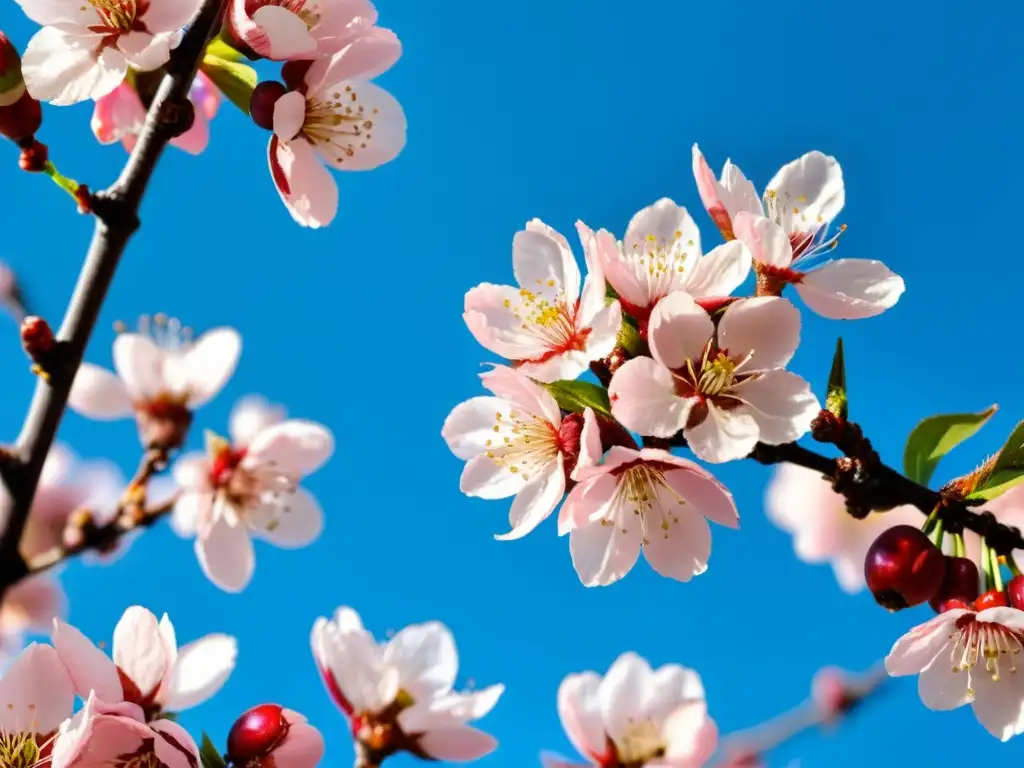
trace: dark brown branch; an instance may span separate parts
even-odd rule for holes
[[[47,379],[40,378],[18,440],[0,467],[0,474],[8,492],[0,513],[8,522],[0,538],[0,601],[7,588],[28,574],[29,568],[18,549],[42,470],[65,409],[72,384],[123,251],[140,224],[137,211],[164,147],[186,126],[191,106],[187,96],[208,42],[218,32],[227,0],[206,0],[168,64],[167,71],[150,108],[136,146],[117,181],[108,189],[94,195],[95,232],[59,333]]]

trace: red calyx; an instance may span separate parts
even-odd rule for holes
[[[17,102],[8,106],[0,107],[0,133],[16,142],[29,139],[39,130],[42,122],[42,114],[40,102],[34,98],[26,91]]]
[[[981,595],[975,602],[975,608],[979,612],[989,608],[1001,607],[1005,607],[1009,605],[1009,601],[1004,591],[992,589]]]
[[[977,598],[980,590],[979,585],[980,576],[977,566],[972,560],[960,557],[946,556],[944,577],[938,592],[929,601],[930,606],[938,613],[943,612],[942,605],[947,602],[954,599],[970,604]]]
[[[558,430],[558,447],[563,456],[563,464],[567,483],[570,475],[575,468],[579,458],[584,420],[583,413],[571,413],[562,420]]]
[[[865,580],[877,602],[892,612],[920,604],[930,599],[940,590],[945,574],[945,559],[943,554],[921,530],[909,525],[899,525],[885,531],[872,543],[865,560]]]
[[[215,486],[219,486],[227,482],[230,478],[232,474],[246,454],[245,448],[236,450],[231,449],[220,451],[212,461],[209,475],[211,483]]]
[[[251,96],[249,108],[249,113],[255,125],[268,130],[273,130],[273,116],[276,103],[287,91],[286,85],[276,81],[265,81],[256,85]]]
[[[232,764],[241,765],[252,759],[265,756],[280,742],[287,733],[288,725],[283,716],[283,707],[275,704],[264,704],[252,708],[239,717],[230,730],[227,741],[227,755]]]
[[[1007,586],[1006,592],[1011,606],[1020,610],[1024,610],[1024,575],[1017,575],[1012,578]]]

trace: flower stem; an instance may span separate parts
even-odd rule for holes
[[[989,555],[991,560],[991,564],[993,580],[993,588],[999,591],[1003,591],[1004,587],[998,553],[991,546],[989,549]]]

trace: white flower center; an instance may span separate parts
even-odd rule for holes
[[[306,103],[306,113],[302,132],[323,153],[339,164],[343,164],[345,160],[355,157],[358,152],[366,149],[373,138],[374,116],[380,111],[376,108],[367,109],[361,102],[355,85],[344,85],[344,90],[335,92],[328,98],[308,97]]]
[[[677,394],[681,397],[702,397],[714,400],[721,407],[727,407],[738,402],[739,398],[733,392],[733,387],[755,374],[744,374],[741,369],[752,358],[752,353],[736,359],[726,350],[717,349],[710,341],[705,347],[702,357],[699,361],[687,360],[683,367],[673,372]]]
[[[978,622],[973,615],[967,615],[958,620],[955,629],[950,635],[950,639],[954,641],[950,654],[953,672],[968,671],[969,675],[979,672],[975,667],[984,660],[984,669],[993,681],[999,681],[1004,671],[1014,676],[1017,672],[1016,657],[1024,647],[1024,633],[999,624],[987,622]],[[973,696],[974,692],[970,687],[967,694]]]
[[[136,20],[138,8],[136,0],[88,0],[89,4],[95,9],[106,29],[113,32],[121,33],[130,32]]]
[[[591,329],[578,329],[576,319],[576,307],[569,304],[565,292],[554,279],[548,279],[546,283],[539,281],[537,290],[521,288],[519,292],[519,303],[506,298],[504,305],[521,324],[521,329],[526,331],[539,340],[542,345],[555,354],[575,350],[583,350]]]
[[[670,239],[660,238],[652,234],[645,235],[641,242],[634,242],[630,253],[620,253],[618,258],[626,267],[632,270],[639,284],[648,286],[648,297],[652,303],[672,292],[678,282],[686,271],[691,254],[688,249],[695,249],[696,243],[692,240],[682,241],[684,232],[676,230]]]
[[[639,462],[621,471],[615,497],[609,508],[609,516],[601,519],[601,525],[615,525],[615,510],[630,512],[639,518],[645,544],[649,543],[652,528],[659,529],[663,538],[669,538],[672,526],[679,523],[678,509],[687,503],[667,482],[663,470],[655,464],[648,462]],[[622,533],[628,532],[628,528],[622,527]],[[625,521],[619,521],[624,526]]]
[[[520,474],[524,480],[528,480],[531,472],[537,471],[549,463],[557,456],[559,449],[558,434],[554,426],[543,418],[530,414],[517,414],[513,409],[506,414],[498,411],[495,415],[495,422],[492,429],[496,436],[486,441],[486,456],[498,466],[506,469],[513,474]]]
[[[651,719],[645,719],[640,721],[630,722],[625,735],[619,739],[615,741],[616,751],[620,764],[641,766],[648,761],[664,754],[665,745],[661,735],[660,729]]]
[[[788,214],[792,215],[791,222],[786,233],[789,237],[794,259],[799,258],[808,259],[819,256],[835,248],[841,236],[846,231],[846,224],[841,225],[833,236],[828,236],[829,223],[820,214],[815,216],[813,221],[805,214],[809,201],[806,195],[801,194],[795,198],[787,191],[780,196],[774,189],[767,189],[764,195],[764,205],[769,218],[785,229],[785,219]]]

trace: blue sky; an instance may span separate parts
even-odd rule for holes
[[[997,18],[980,10],[865,0],[853,10],[809,2],[702,4],[641,0],[521,0],[514,2],[380,0],[381,18],[403,38],[406,56],[381,82],[401,99],[410,123],[409,146],[396,162],[374,173],[342,175],[340,216],[326,232],[300,231],[280,204],[266,168],[264,134],[228,104],[214,123],[211,147],[200,159],[168,151],[142,208],[143,225],[118,272],[88,359],[109,365],[112,322],[163,310],[199,329],[234,324],[246,339],[239,372],[222,395],[200,413],[191,444],[200,445],[202,428],[223,429],[233,400],[257,391],[335,430],[337,456],[307,484],[323,501],[328,521],[324,538],[301,553],[259,548],[256,579],[241,597],[221,593],[202,577],[189,545],[160,526],[108,569],[72,564],[65,572],[73,622],[94,639],[108,639],[123,608],[136,602],[171,615],[182,641],[220,630],[239,636],[238,670],[217,699],[184,715],[185,726],[222,738],[237,714],[251,705],[273,700],[304,712],[328,737],[327,765],[347,764],[352,749],[343,722],[320,687],[307,645],[313,619],[350,603],[377,633],[434,617],[448,623],[459,641],[463,680],[508,683],[507,693],[485,724],[503,744],[480,768],[535,766],[540,748],[569,751],[555,712],[555,691],[565,673],[606,668],[621,651],[636,650],[656,663],[681,662],[702,673],[713,715],[725,732],[752,724],[802,700],[814,670],[830,662],[860,670],[882,656],[907,627],[929,617],[927,608],[890,617],[865,595],[851,599],[837,588],[829,570],[796,561],[788,537],[765,522],[761,501],[769,470],[741,462],[718,468],[740,504],[741,531],[716,530],[710,571],[688,585],[659,578],[643,564],[614,587],[585,590],[552,523],[516,544],[492,541],[506,526],[506,504],[465,499],[457,489],[461,466],[439,438],[440,425],[452,405],[478,393],[478,364],[492,358],[472,340],[461,319],[462,295],[477,282],[511,280],[511,236],[535,215],[567,234],[577,218],[621,232],[634,211],[665,195],[691,208],[709,246],[719,241],[700,207],[690,172],[690,146],[697,141],[715,168],[729,156],[762,187],[780,165],[813,148],[839,157],[847,183],[843,255],[882,259],[908,281],[898,307],[878,319],[841,324],[805,314],[803,343],[792,366],[822,391],[836,334],[846,341],[852,412],[889,462],[899,463],[904,438],[917,420],[932,413],[1002,406],[990,425],[940,469],[937,481],[967,469],[998,445],[1024,411],[1023,364],[1018,351],[1019,248],[1008,224],[1019,214],[1017,180],[1024,169],[1017,99],[1006,99],[1024,75],[1014,37],[1022,12],[1007,5]],[[834,734],[808,736],[773,755],[770,765],[845,766],[979,762],[1020,753],[988,736],[966,710],[941,715],[924,710],[910,681],[896,681],[885,696]],[[54,186],[16,172],[14,148],[0,146],[2,253],[23,277],[36,310],[57,324],[92,229]],[[48,109],[42,137],[62,171],[98,189],[116,177],[124,158],[120,147],[98,148],[88,130],[89,108]],[[60,435],[84,457],[112,457],[129,472],[139,455],[132,424],[95,424],[70,414]],[[0,435],[14,438],[33,384],[11,323],[6,320],[0,347]],[[14,4],[5,3],[0,26],[21,46],[33,31]]]

